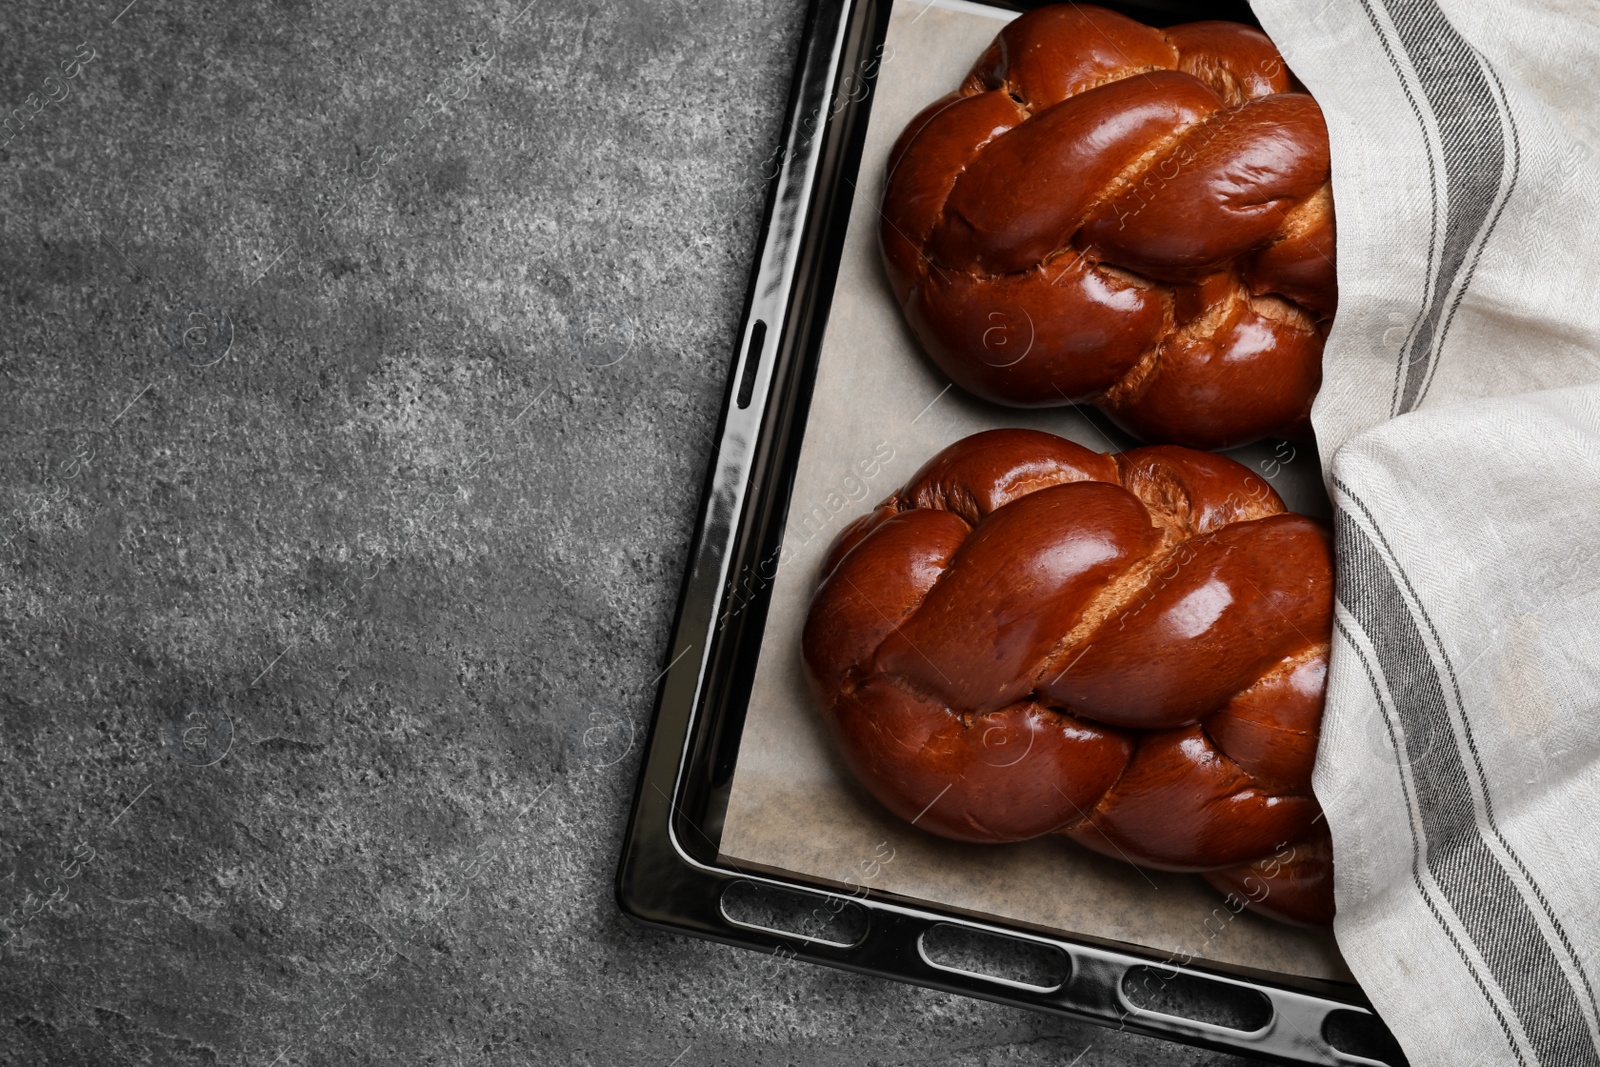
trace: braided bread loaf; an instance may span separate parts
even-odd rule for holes
[[[1254,28],[1209,21],[1156,30],[1104,9],[1073,3],[1037,9],[1011,21],[979,59],[959,90],[931,104],[912,120],[891,152],[880,230],[882,253],[896,297],[923,346],[947,376],[972,393],[1008,405],[1034,407],[1091,401],[1142,439],[1224,449],[1265,436],[1306,436],[1310,406],[1320,382],[1322,341],[1335,307],[1334,226],[1326,127],[1315,100],[1298,91],[1271,42]]]
[[[1163,445],[1107,456],[1049,434],[1008,428],[971,435],[940,452],[903,488],[842,532],[825,561],[802,638],[806,672],[837,744],[853,774],[892,812],[936,834],[971,842],[1012,842],[1055,832],[1115,858],[1170,871],[1224,871],[1217,884],[1229,889],[1263,873],[1248,865],[1310,835],[1320,812],[1309,783],[1317,743],[1331,627],[1331,554],[1327,533],[1314,521],[1285,511],[1278,495],[1242,466],[1222,456]],[[1273,907],[1284,917],[1313,921],[1331,909],[1331,880],[1284,857],[1274,875]]]

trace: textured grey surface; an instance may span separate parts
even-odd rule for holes
[[[662,659],[756,234],[761,167],[775,141],[804,11],[794,0],[606,5],[113,2],[101,5],[7,4],[0,16],[0,93],[12,123],[0,136],[0,545],[0,1062],[128,1064],[561,1063],[1232,1063],[1208,1054],[880,981],[820,970],[634,927],[615,910],[611,882],[656,674]]]

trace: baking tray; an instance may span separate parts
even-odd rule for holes
[[[704,493],[704,499],[618,873],[618,900],[625,912],[642,922],[769,953],[774,968],[796,960],[830,965],[1212,1048],[1298,1063],[1361,1064],[1404,1062],[1355,985],[1198,962],[1120,941],[1063,934],[1056,929],[778,868],[728,860],[719,845],[799,459],[893,0],[813,0],[795,73],[782,139],[762,172],[771,175],[756,263]],[[1228,2],[1185,5],[1153,1],[1106,5],[1155,25],[1212,17],[1254,22],[1246,7]],[[942,7],[961,7],[964,0],[935,0]]]

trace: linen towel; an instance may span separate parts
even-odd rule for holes
[[[1328,118],[1337,226],[1338,307],[1313,420],[1334,513],[1338,593],[1326,717],[1314,782],[1334,837],[1339,944],[1353,971],[1415,1065],[1600,1064],[1600,544],[1600,79],[1600,3],[1551,0],[1488,4],[1454,0],[1254,0],[1257,16]]]

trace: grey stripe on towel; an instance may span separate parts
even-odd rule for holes
[[[1336,515],[1339,601],[1366,635],[1376,655],[1406,743],[1427,868],[1516,1015],[1540,1063],[1553,1065],[1596,1064],[1600,1061],[1578,993],[1558,958],[1558,953],[1505,866],[1489,846],[1476,816],[1471,778],[1449,714],[1445,684],[1423,638],[1419,625],[1380,549],[1346,510]],[[1492,823],[1492,811],[1485,819],[1504,849],[1516,857]],[[1563,954],[1582,976],[1581,964],[1568,948]],[[1342,484],[1343,493],[1367,510]],[[1525,867],[1520,871],[1538,893]],[[1411,748],[1425,738],[1420,752]]]
[[[1435,232],[1429,258],[1438,249],[1438,266],[1397,365],[1393,414],[1413,410],[1422,400],[1461,297],[1473,275],[1481,252],[1516,184],[1519,167],[1517,127],[1487,64],[1454,28],[1433,0],[1375,0],[1386,9],[1425,97],[1425,108],[1436,126],[1444,172],[1445,230],[1441,244],[1438,233],[1438,174],[1430,174]],[[1430,140],[1421,102],[1416,100],[1369,1],[1361,0],[1423,131],[1424,141]]]

